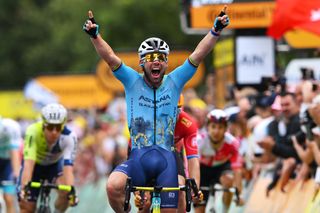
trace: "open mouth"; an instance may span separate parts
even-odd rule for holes
[[[157,78],[160,76],[160,70],[156,69],[153,69],[151,72],[152,77]]]

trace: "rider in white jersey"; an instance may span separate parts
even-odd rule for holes
[[[77,138],[75,133],[68,129],[65,125],[67,118],[67,111],[61,104],[49,104],[42,108],[42,120],[32,124],[27,129],[24,143],[23,160],[21,171],[19,178],[19,193],[21,213],[28,212],[34,212],[36,207],[36,203],[39,193],[39,189],[31,189],[29,194],[26,197],[25,186],[31,181],[43,181],[45,180],[51,183],[70,185],[74,185],[73,163],[75,158],[77,143]],[[68,194],[65,192],[59,191],[58,197],[55,203],[55,212],[63,212],[67,209],[69,205],[76,205],[76,203],[68,203],[70,197],[75,195],[73,190],[72,194]]]
[[[22,141],[20,124],[14,120],[7,118],[0,118],[0,187],[3,191],[3,197],[5,202],[6,208],[6,212],[11,213],[16,212],[15,205],[15,197],[16,193],[15,184],[17,178],[19,174],[20,163],[19,154],[19,150]]]

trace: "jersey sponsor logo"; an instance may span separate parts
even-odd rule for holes
[[[143,95],[142,94],[139,98],[139,101],[143,101],[145,102],[154,104],[156,101],[156,104],[158,104],[164,101],[167,101],[171,99],[171,98],[168,94],[166,95],[161,96],[158,100],[154,101],[153,99],[146,97]]]
[[[189,120],[185,118],[182,118],[181,121],[181,123],[187,127],[190,127],[192,125],[192,121]]]
[[[192,143],[191,144],[193,148],[197,147],[198,146],[197,142],[197,138],[195,136],[192,140]]]
[[[168,197],[173,199],[174,197],[175,199],[175,193],[173,192],[169,192],[168,195]]]
[[[197,138],[195,137],[193,137],[191,141],[191,143],[187,143],[186,145],[190,153],[191,152],[198,153],[198,145]]]

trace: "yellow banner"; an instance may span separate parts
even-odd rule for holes
[[[221,68],[221,67],[234,64],[234,42],[233,38],[227,38],[229,39],[219,40],[217,43],[213,51],[214,51],[214,55],[213,62],[215,68]]]
[[[228,4],[227,13],[230,18],[230,24],[228,27],[229,29],[250,28],[262,28],[267,27],[271,24],[273,12],[275,7],[275,2],[247,2],[245,3],[238,3]],[[191,17],[191,28],[211,28],[216,17],[224,7],[220,4],[215,5],[208,5],[197,7],[193,7],[190,9]]]
[[[297,30],[293,30],[286,33],[284,37],[290,46],[294,48],[318,48],[320,45],[320,36],[317,35],[310,32],[304,31],[305,30],[295,29]]]
[[[67,108],[76,108],[105,107],[113,97],[112,93],[105,89],[100,83],[95,75],[67,75],[65,76],[41,76],[36,78],[36,81],[42,85],[46,88],[50,90],[59,97],[59,101]]]
[[[33,104],[32,101],[30,101],[26,100],[22,91],[7,91],[5,92],[0,92],[0,115],[4,117],[15,119],[23,118],[24,119],[33,119],[37,118],[38,114],[38,112],[33,108]]]

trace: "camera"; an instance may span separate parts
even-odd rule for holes
[[[305,132],[306,136],[307,139],[311,141],[312,140],[314,139],[314,136],[312,132],[312,128],[316,127],[316,125],[310,115],[308,111],[309,110],[305,110],[302,114],[300,118],[301,129]]]
[[[263,91],[269,90],[270,91],[275,91],[276,87],[279,86],[281,91],[279,92],[285,92],[286,88],[286,78],[283,76],[279,77],[262,77],[261,80],[261,86]]]
[[[302,76],[302,80],[315,80],[314,71],[312,68],[303,67],[301,68],[300,69]]]
[[[306,134],[302,131],[297,132],[294,136],[295,136],[297,141],[300,145],[304,145],[305,143],[306,138]],[[287,139],[292,143],[293,143],[292,138],[291,140],[291,136]]]

